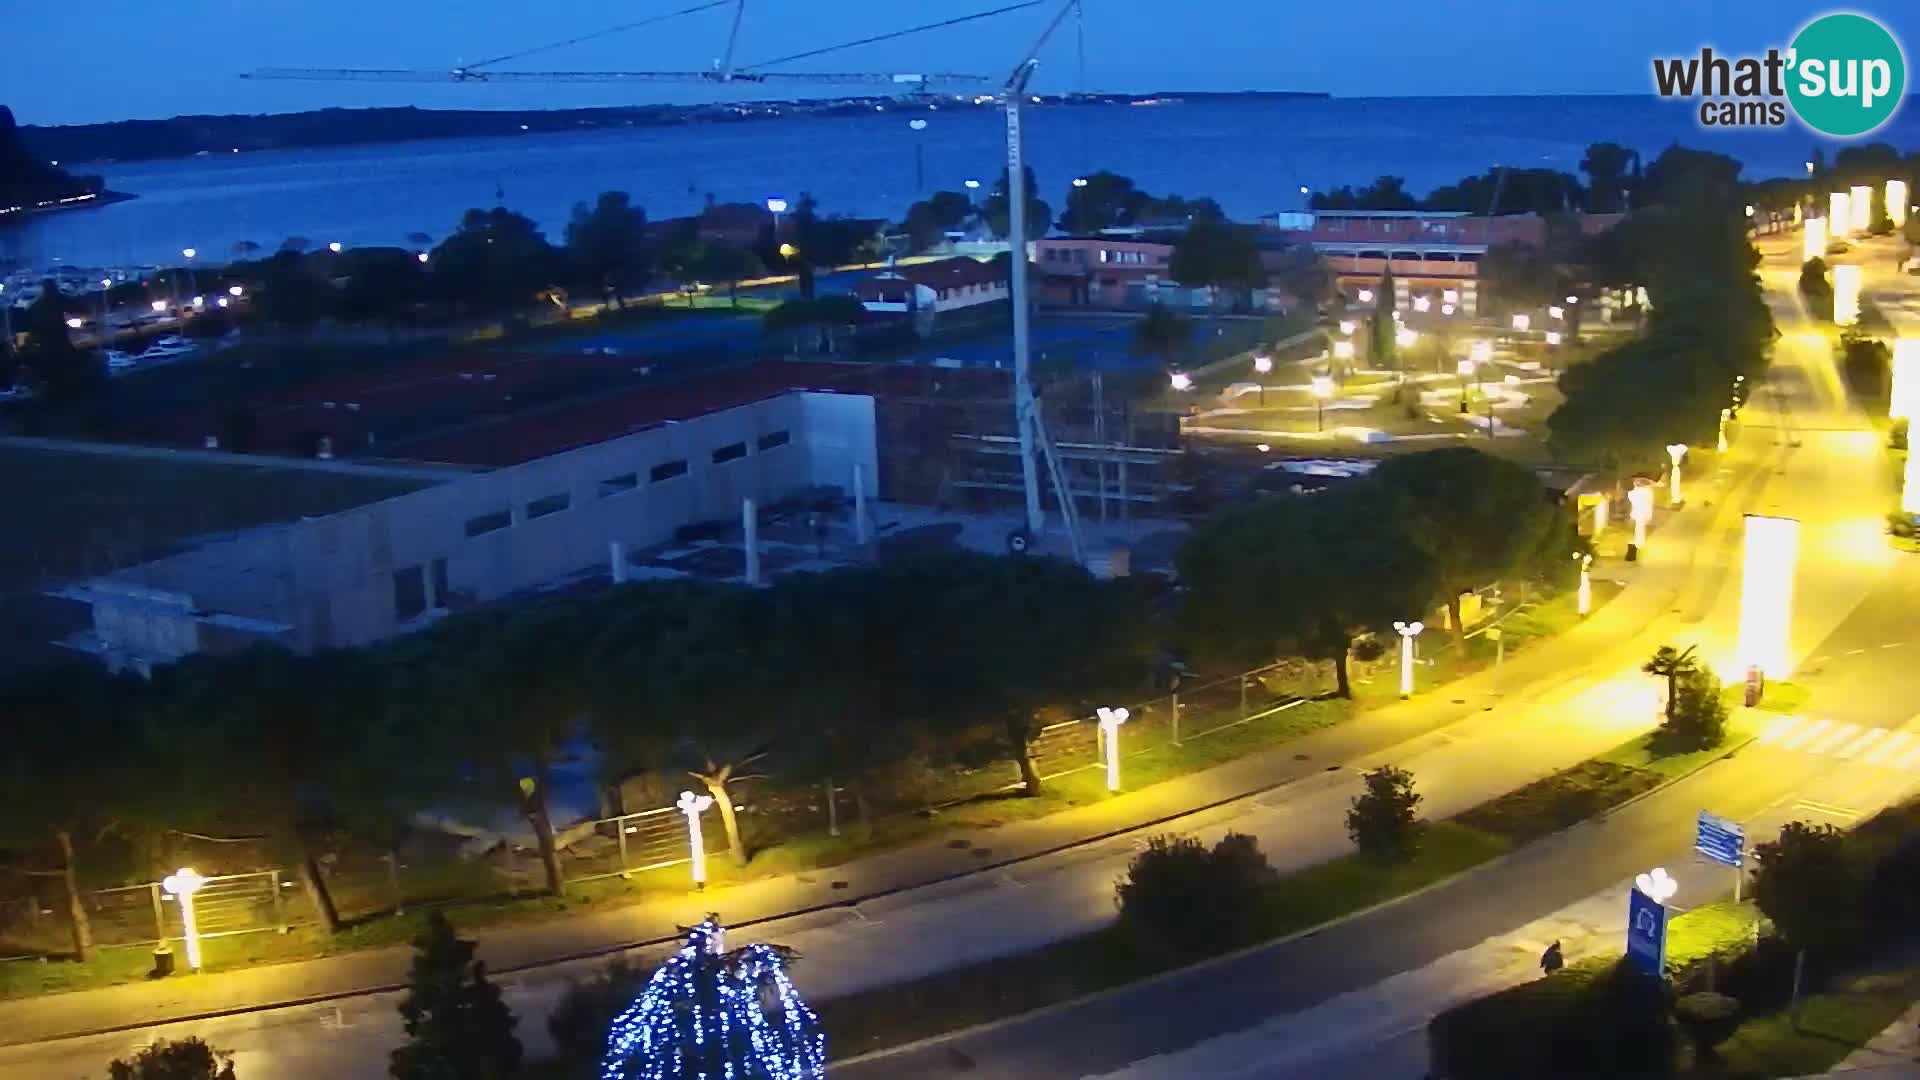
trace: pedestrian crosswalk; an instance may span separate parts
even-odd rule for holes
[[[1900,731],[1798,715],[1786,715],[1771,721],[1756,738],[1758,744],[1889,768],[1920,772],[1920,732]]]

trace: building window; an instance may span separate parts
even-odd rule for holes
[[[392,577],[396,621],[405,622],[422,615],[426,609],[426,584],[423,568],[417,565],[394,571]]]
[[[1102,263],[1106,263],[1110,261],[1110,250],[1103,248],[1098,251],[1098,261]]]
[[[790,431],[782,429],[760,436],[756,443],[758,451],[763,452],[790,444]]]
[[[630,472],[603,479],[599,484],[599,497],[604,498],[624,492],[632,490],[637,487],[637,474]]]
[[[719,464],[732,461],[745,456],[747,452],[746,445],[744,441],[720,447],[712,452],[712,463]]]
[[[525,510],[525,519],[531,520],[551,515],[568,509],[570,505],[570,494],[563,492],[537,499],[527,503]]]
[[[512,522],[510,511],[504,509],[468,519],[465,525],[465,535],[470,538],[507,528]]]
[[[650,482],[657,483],[685,475],[689,469],[685,458],[659,464],[653,467],[650,472]]]

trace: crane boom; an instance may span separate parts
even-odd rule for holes
[[[241,75],[241,79],[272,80],[353,81],[404,83],[519,82],[562,83],[766,83],[855,84],[920,89],[935,84],[986,84],[993,81],[983,76],[954,73],[840,73],[673,71],[653,72],[605,71],[498,71],[465,69],[262,68]]]

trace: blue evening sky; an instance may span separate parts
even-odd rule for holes
[[[450,67],[691,5],[698,0],[169,0],[98,0],[72,4],[0,0],[0,99],[29,124],[79,123],[194,113],[275,112],[334,106],[414,105],[444,108],[543,108],[716,99],[714,88],[661,85],[416,85],[239,81],[236,75],[255,66]],[[1729,52],[1784,44],[1806,19],[1834,8],[1797,0],[1471,0],[1360,0],[1354,3],[1303,3],[1284,0],[1086,0],[1087,88],[1095,91],[1301,89],[1351,96],[1647,93],[1650,56],[1694,53],[1704,43]],[[748,0],[739,53],[748,63],[995,6],[1011,0]],[[812,70],[894,71],[953,70],[1003,77],[1054,8],[1046,5],[975,24],[863,48],[809,63]],[[722,8],[502,65],[538,69],[704,69],[722,53],[730,15]],[[1071,22],[1044,54],[1040,90],[1075,90],[1078,69]],[[1912,50],[1920,35],[1920,4],[1877,0],[1851,8],[1879,18]],[[732,98],[800,96],[800,92],[755,87]]]

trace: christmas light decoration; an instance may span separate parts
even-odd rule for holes
[[[601,1080],[813,1080],[825,1076],[825,1041],[815,1013],[803,1002],[784,971],[793,954],[782,946],[756,944],[728,953],[718,915],[711,915],[687,931],[686,944],[655,972],[639,999],[613,1020]]]

